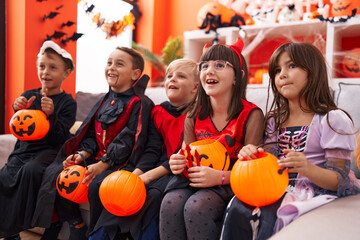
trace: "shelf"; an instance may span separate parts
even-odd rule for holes
[[[255,71],[262,66],[266,66],[271,55],[276,48],[285,42],[298,41],[310,42],[319,48],[324,54],[329,68],[330,84],[333,87],[339,79],[346,79],[342,72],[341,63],[346,51],[356,47],[360,48],[360,15],[354,17],[343,23],[332,23],[316,20],[291,22],[282,24],[278,23],[255,25],[248,25],[240,27],[245,31],[244,46],[242,53],[245,58],[249,68],[249,73]],[[199,61],[203,48],[206,43],[211,44],[215,37],[215,31],[210,31],[207,35],[205,30],[184,31],[184,56]],[[233,44],[237,39],[239,35],[239,27],[217,28],[219,42],[223,44]],[[353,82],[360,82],[360,79],[354,78],[348,78]],[[254,85],[254,88],[261,88],[264,86]],[[248,87],[253,88],[252,83]]]

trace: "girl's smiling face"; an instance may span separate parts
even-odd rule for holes
[[[125,52],[117,49],[112,52],[109,57],[105,69],[105,76],[108,84],[114,92],[120,93],[125,91],[132,87],[132,84],[137,80],[141,73],[140,69],[133,69],[132,56]]]
[[[285,51],[279,57],[277,66],[275,72],[275,85],[279,93],[290,101],[294,100],[298,102],[300,93],[306,85],[308,81],[308,73],[303,69],[295,65],[295,64],[291,59],[287,51]]]
[[[200,64],[206,64],[205,67],[200,66],[200,78],[202,86],[208,96],[215,97],[220,97],[226,94],[231,93],[231,90],[235,84],[235,72],[233,68],[232,64],[225,61],[220,60],[211,60]]]

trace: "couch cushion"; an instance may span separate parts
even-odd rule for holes
[[[14,146],[17,140],[17,138],[11,134],[4,134],[0,135],[0,168],[2,168],[5,164],[7,161],[10,154],[14,149]]]
[[[76,117],[76,121],[83,121],[87,116],[92,108],[95,104],[105,93],[97,93],[97,94],[82,92],[80,91],[76,93],[76,95],[75,99],[77,103],[77,110]]]

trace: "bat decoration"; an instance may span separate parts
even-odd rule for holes
[[[44,21],[47,19],[51,19],[55,17],[60,13],[58,12],[50,12],[50,14],[49,15],[45,15],[43,18],[43,22]]]
[[[67,27],[74,25],[72,24],[76,24],[74,22],[70,21],[67,22],[62,24],[61,27],[62,28],[66,26],[69,26]]]
[[[46,40],[57,39],[59,39],[65,35],[67,34],[63,32],[61,32],[55,31],[54,34],[49,36],[48,34]]]
[[[95,6],[92,4],[91,3],[90,7],[87,8],[85,12],[88,13],[93,11],[91,10],[93,10]]]
[[[344,22],[345,22],[355,16],[357,11],[357,8],[356,8],[352,10],[352,14],[349,16],[339,17],[325,18],[321,15],[316,15],[316,19],[317,18],[321,21],[326,21],[331,23]]]
[[[79,39],[82,35],[85,35],[81,33],[78,33],[74,32],[74,33],[70,38],[66,37],[65,39],[61,40],[61,42],[63,45],[67,45],[65,44],[70,41],[75,41]]]
[[[64,7],[62,6],[64,5],[61,5],[55,9],[58,10]]]
[[[139,8],[138,9],[138,5],[133,5],[133,9],[129,11],[134,15],[135,19],[135,23],[137,23],[140,18],[142,15],[142,14]]]

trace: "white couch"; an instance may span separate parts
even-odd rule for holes
[[[274,240],[291,239],[293,240],[302,239],[344,239],[348,240],[353,239],[360,239],[360,193],[359,195],[338,199],[326,205],[312,211],[298,218],[270,239]],[[352,116],[356,127],[359,128],[360,124],[360,108],[353,103],[360,103],[360,85],[339,84],[339,88],[335,91],[334,96],[337,104],[348,111]],[[79,92],[76,97],[78,105],[77,120],[81,122],[90,110],[92,106],[89,101],[95,103],[101,94],[97,95],[88,94]],[[259,106],[265,113],[267,97],[267,85],[261,85],[256,87],[251,86],[248,88],[247,95],[248,100],[253,102]],[[12,151],[16,140],[11,134],[0,135],[0,168],[6,163],[8,156]],[[163,88],[148,88],[145,92],[157,105],[167,99]],[[82,213],[86,221],[88,221],[88,203],[81,204]],[[62,230],[59,239],[68,239],[68,227],[65,225]],[[360,177],[355,163],[352,168],[358,173],[357,177]],[[43,229],[35,228],[34,231],[42,233]],[[272,98],[270,96],[270,103]]]

